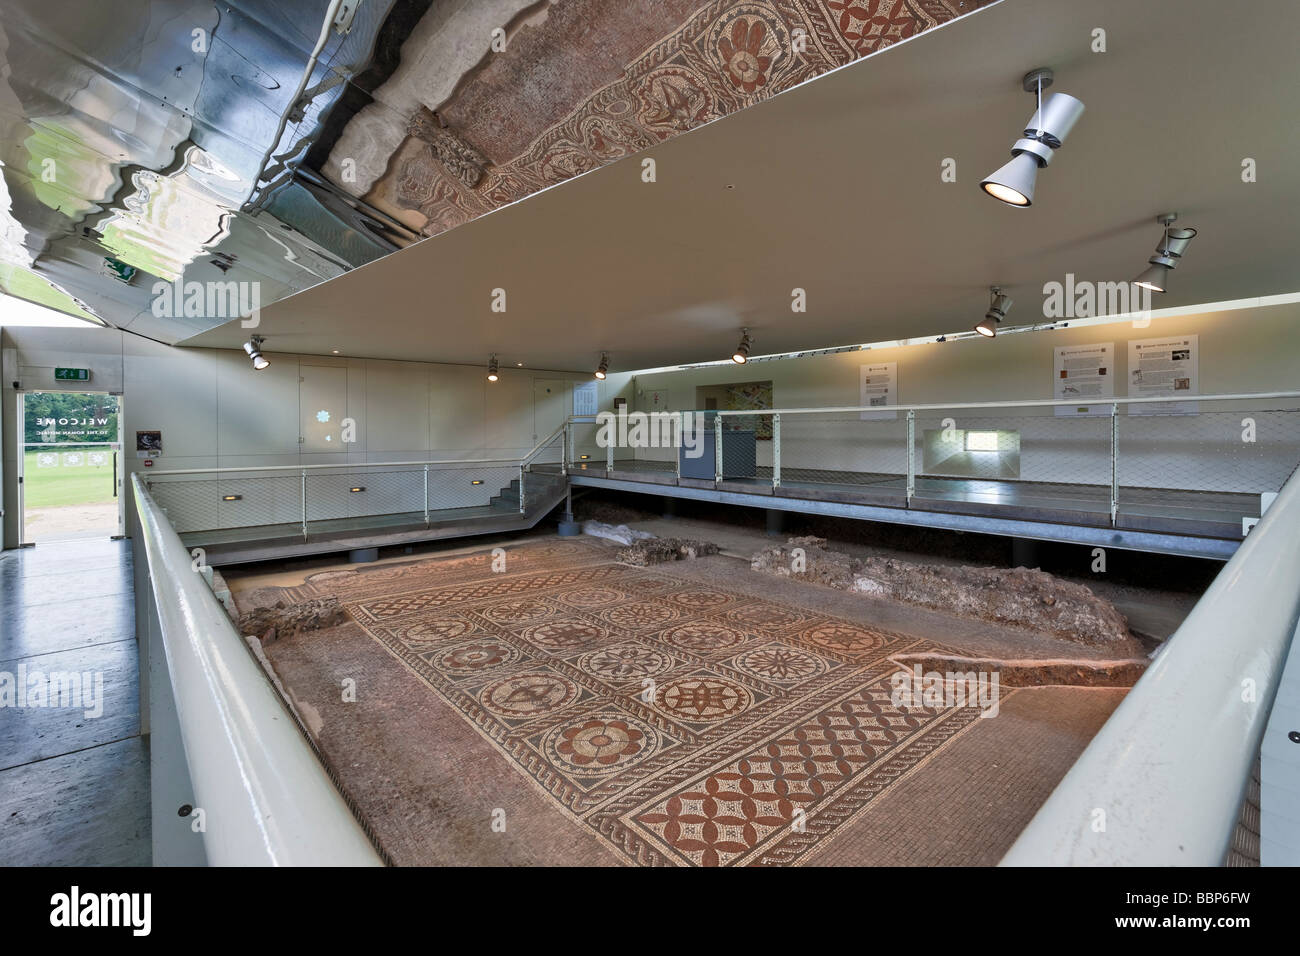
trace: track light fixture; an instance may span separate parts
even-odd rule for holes
[[[262,354],[261,347],[265,337],[258,335],[254,335],[242,346],[250,359],[255,370],[262,370],[268,367],[270,363],[268,359]]]
[[[498,381],[499,377],[499,370],[497,356],[493,353],[490,358],[487,377],[487,381],[492,382]]]
[[[974,327],[975,331],[981,335],[990,338],[995,337],[1000,323],[1005,317],[1012,304],[1012,299],[1002,293],[1000,287],[990,286],[991,298],[989,308],[983,320]]]
[[[732,361],[738,364],[744,364],[748,361],[748,357],[752,343],[748,328],[742,328],[742,338],[732,357]]]
[[[1022,78],[1022,86],[1027,92],[1036,93],[1038,106],[1023,132],[1023,137],[1012,146],[1013,159],[981,182],[981,188],[992,197],[1013,206],[1026,207],[1032,204],[1035,183],[1038,170],[1047,166],[1085,109],[1082,101],[1063,93],[1053,94],[1044,105],[1041,91],[1050,86],[1054,77],[1051,69],[1041,68],[1029,72]]]
[[[605,380],[607,375],[609,360],[607,353],[602,352],[600,362],[594,374],[595,378],[599,380]]]
[[[1164,293],[1167,288],[1167,277],[1169,272],[1175,268],[1191,241],[1197,234],[1197,230],[1193,228],[1172,229],[1172,224],[1177,220],[1177,213],[1167,213],[1156,217],[1164,228],[1164,234],[1154,254],[1148,260],[1149,266],[1134,280],[1134,284],[1158,293]]]

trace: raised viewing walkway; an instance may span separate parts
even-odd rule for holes
[[[562,502],[571,487],[592,487],[788,512],[1227,560],[1300,462],[1300,391],[1199,397],[1183,402],[1128,398],[1086,407],[1056,402],[814,409],[660,413],[654,423],[674,447],[652,447],[591,417],[571,419],[523,458],[160,471],[144,480],[187,546],[204,548],[211,564],[233,563],[525,530],[540,522]]]

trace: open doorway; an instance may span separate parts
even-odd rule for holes
[[[22,526],[21,542],[27,544],[82,538],[121,536],[122,532],[122,469],[120,436],[121,396],[104,393],[40,391],[19,393],[19,413],[22,424],[19,477]]]

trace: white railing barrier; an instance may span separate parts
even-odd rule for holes
[[[1172,865],[1219,866],[1224,861],[1300,614],[1300,473],[1294,475],[1152,664],[1108,720],[1003,859],[1002,865]]]
[[[194,571],[191,557],[148,493],[139,475],[132,477],[153,594],[187,762],[197,805],[205,811],[204,849],[211,865],[309,865],[354,866],[383,865],[380,857],[308,744],[287,708],[200,574]]]
[[[709,410],[714,434],[714,480],[718,485],[728,477],[723,456],[725,421],[769,419],[771,424],[770,459],[757,462],[769,469],[774,492],[785,482],[826,480],[817,473],[867,472],[895,475],[902,480],[909,508],[916,493],[918,477],[945,476],[943,470],[928,470],[919,453],[925,432],[918,414],[934,419],[941,413],[973,413],[980,417],[1027,410],[1053,413],[1000,419],[1003,424],[1023,423],[1036,431],[1024,440],[1034,449],[1033,476],[1022,473],[1012,477],[1025,481],[1091,485],[1108,489],[1110,522],[1118,524],[1123,488],[1161,488],[1173,469],[1193,467],[1206,474],[1187,491],[1273,491],[1296,461],[1279,461],[1300,444],[1300,390],[1268,392],[1099,399],[1094,401],[1028,400],[934,404]],[[1200,443],[1216,442],[1222,461],[1211,456],[1215,471],[1209,474],[1205,456],[1197,449],[1194,461],[1165,451],[1123,454],[1120,441],[1129,429],[1128,447],[1142,447],[1149,436],[1140,431],[1158,420],[1195,421],[1201,415],[1207,423],[1199,433],[1183,428],[1184,445],[1195,450]],[[1125,415],[1146,406],[1194,405],[1194,415]],[[1259,440],[1241,438],[1243,429],[1254,430],[1253,414],[1275,416],[1270,431],[1260,424]],[[613,442],[605,444],[606,471],[614,472],[617,448]],[[854,446],[849,425],[862,425],[866,446]],[[1092,408],[1088,415],[1055,416],[1057,408]],[[887,428],[901,420],[906,432],[871,431],[873,427]],[[895,416],[888,419],[851,421],[864,413]],[[1252,453],[1250,473],[1242,473],[1237,461]],[[596,418],[573,416],[569,427],[596,422]],[[566,446],[566,467],[573,465],[574,442]],[[820,424],[834,429],[820,436],[807,430]],[[1110,419],[1103,438],[1093,423]],[[1286,407],[1262,408],[1265,401],[1280,401]],[[663,460],[663,453],[644,453],[648,460]],[[643,457],[642,450],[624,446],[636,458]],[[1053,450],[1053,446],[1076,449],[1073,454]],[[952,419],[956,432],[968,427]],[[690,416],[690,411],[655,413]],[[1121,466],[1131,469],[1127,481],[1121,473]]]

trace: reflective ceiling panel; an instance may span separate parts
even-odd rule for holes
[[[233,320],[214,289],[255,287],[263,307],[569,179],[761,102],[827,72],[990,5],[992,0],[430,0],[4,0],[0,44],[0,291],[174,344]]]

